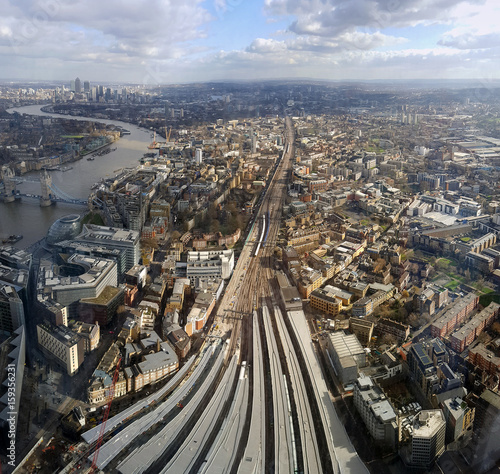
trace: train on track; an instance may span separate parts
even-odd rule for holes
[[[260,249],[265,245],[269,233],[270,223],[270,214],[268,210],[266,213],[262,215],[260,220],[261,222],[261,230],[259,238],[256,242],[256,244],[251,256],[254,257],[258,256]]]

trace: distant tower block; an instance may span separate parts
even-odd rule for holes
[[[203,156],[203,154],[202,149],[197,148],[195,152],[195,160],[196,164],[202,164]]]
[[[41,188],[40,207],[47,207],[53,204],[52,197],[50,187],[52,183],[50,176],[45,169],[40,177]]]
[[[4,191],[2,197],[4,202],[15,202],[15,190],[16,184],[14,180],[14,173],[8,166],[2,167],[2,172],[4,187]]]

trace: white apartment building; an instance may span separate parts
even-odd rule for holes
[[[394,449],[397,443],[397,436],[398,430],[397,419],[397,415],[388,399],[379,387],[375,385],[370,377],[360,374],[354,385],[354,404],[361,416],[370,434],[376,441]]]

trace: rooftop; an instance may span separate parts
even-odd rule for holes
[[[443,414],[441,410],[422,410],[414,420],[413,431],[413,438],[429,438],[433,436],[445,423]]]
[[[144,360],[138,364],[140,370],[143,374],[155,371],[163,367],[165,368],[178,363],[178,358],[174,350],[170,348],[170,345],[166,343],[162,343],[162,350],[156,353],[146,355]],[[165,345],[170,349],[167,353]]]
[[[118,295],[122,290],[121,288],[110,286],[106,286],[98,296],[94,298],[82,298],[81,301],[89,304],[104,305],[106,304]]]
[[[344,333],[339,331],[329,335],[332,345],[339,358],[350,356],[360,355],[365,353],[363,348],[354,334],[347,335]]]
[[[80,337],[68,328],[64,326],[54,326],[46,321],[37,325],[41,328],[46,332],[50,334],[60,342],[67,346],[67,347],[71,347],[78,343]]]

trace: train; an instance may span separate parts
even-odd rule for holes
[[[258,256],[261,246],[265,245],[268,237],[270,225],[270,213],[268,210],[263,216],[262,214],[261,220],[262,226],[259,239],[256,241],[256,245],[254,250],[251,256],[253,257]]]

